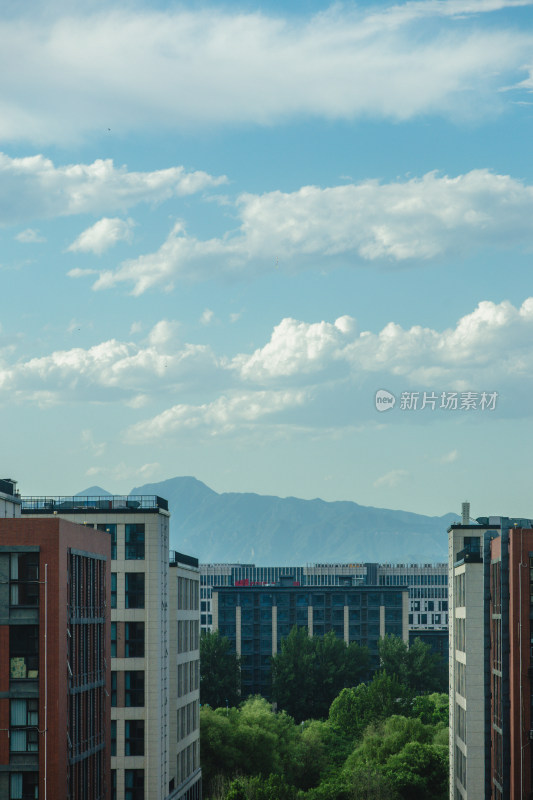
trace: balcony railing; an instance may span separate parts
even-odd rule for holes
[[[119,511],[124,512],[131,512],[161,509],[168,512],[168,501],[158,496],[152,495],[111,495],[107,496],[69,496],[47,497],[22,497],[22,513],[66,513]]]

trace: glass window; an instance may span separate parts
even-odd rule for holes
[[[10,795],[9,800],[24,800],[38,798],[38,772],[13,772],[10,776]]]
[[[117,524],[97,524],[97,530],[104,531],[111,535],[111,559],[116,560],[117,556],[116,552],[117,544]]]
[[[141,560],[145,558],[145,528],[144,524],[125,524],[125,556],[126,560]]]
[[[140,769],[126,769],[124,773],[125,800],[144,800],[144,770]]]
[[[117,608],[117,574],[112,572],[111,575],[111,608]]]
[[[111,622],[111,657],[116,657],[117,653],[117,622]]]
[[[144,756],[144,720],[125,720],[125,756]]]
[[[125,657],[144,657],[145,653],[145,639],[144,622],[125,622]]]
[[[37,606],[39,602],[39,552],[33,552],[31,553],[12,553],[10,561],[10,604],[14,606]]]
[[[38,698],[33,699],[14,699],[10,701],[10,729],[9,733],[10,749],[11,752],[38,752]]]
[[[140,707],[144,706],[144,671],[141,670],[137,671],[125,671],[125,703],[126,707]]]
[[[10,675],[11,679],[38,679],[38,625],[11,625],[9,629],[10,643]]]
[[[116,720],[111,720],[111,756],[116,756],[116,749],[117,729],[117,724]]]
[[[116,708],[117,704],[117,675],[116,671],[111,671],[111,706]]]
[[[144,573],[125,573],[125,608],[145,608],[145,577]]]

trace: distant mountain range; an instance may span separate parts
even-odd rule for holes
[[[254,563],[258,565],[292,566],[318,562],[429,562],[447,561],[447,527],[460,518],[452,513],[437,517],[364,506],[349,501],[327,502],[320,499],[308,500],[244,493],[217,493],[193,477],[176,477],[157,483],[149,483],[132,489],[130,494],[156,494],[168,500],[171,514],[171,548],[198,557],[202,563]]]

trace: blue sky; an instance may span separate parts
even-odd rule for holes
[[[533,515],[530,498],[533,368],[533,160],[533,4],[524,0],[423,0],[398,4],[246,3],[57,2],[3,5],[0,24],[0,135],[0,403],[2,414],[0,473],[18,479],[23,494],[70,494],[95,483],[119,494],[141,483],[192,474],[218,491],[246,491],[341,500],[439,515],[470,499],[473,514]],[[375,394],[380,388],[394,394],[396,405],[384,413],[376,410]]]

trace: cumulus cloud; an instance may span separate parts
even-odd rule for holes
[[[280,120],[308,115],[347,119],[369,116],[401,120],[428,113],[453,115],[486,112],[505,101],[493,92],[508,78],[520,78],[531,51],[532,36],[519,28],[483,27],[482,15],[524,4],[516,1],[429,0],[388,6],[377,11],[337,5],[312,17],[226,10],[215,7],[195,10],[105,9],[95,12],[70,9],[68,16],[53,13],[4,19],[1,28],[0,72],[10,75],[0,106],[0,139],[63,142],[75,140],[95,131],[123,134],[134,129],[186,129],[202,125],[246,123],[269,125]]]
[[[391,321],[380,332],[359,331],[352,317],[342,317],[334,323],[306,323],[288,318],[276,326],[268,343],[250,355],[241,354],[234,357],[230,366],[245,380],[265,385],[281,379],[299,380],[308,384],[329,379],[333,369],[340,375],[364,375],[380,373],[404,377],[416,385],[428,384],[430,388],[436,383],[460,390],[472,388],[472,381],[502,384],[507,379],[523,380],[533,373],[533,298],[527,298],[519,309],[506,300],[498,304],[488,301],[480,302],[474,311],[459,319],[455,327],[442,331],[416,326],[406,329]]]
[[[9,361],[15,357],[9,349],[0,352],[0,401],[30,401],[43,406],[82,400],[123,403],[134,414],[151,405],[157,414],[134,424],[128,431],[127,441],[147,440],[192,430],[207,434],[228,433],[240,428],[250,431],[256,425],[287,430],[334,430],[360,424],[373,410],[374,391],[381,386],[396,391],[506,392],[505,414],[509,413],[510,398],[520,405],[519,413],[531,414],[529,399],[533,390],[533,298],[527,298],[519,308],[507,301],[499,303],[485,301],[444,331],[416,325],[406,329],[392,321],[378,331],[360,330],[354,318],[346,314],[333,322],[306,322],[286,317],[274,328],[268,342],[252,352],[216,356],[208,346],[180,342],[178,322],[161,319],[140,343],[111,339],[85,349],[78,347],[27,360]],[[439,460],[451,464],[459,454],[454,449]]]
[[[237,426],[241,428],[260,422],[263,417],[274,415],[304,404],[306,399],[306,392],[302,390],[287,390],[281,391],[235,392],[221,396],[209,403],[198,405],[177,404],[151,419],[137,423],[128,429],[126,436],[128,442],[139,443],[164,438],[173,434],[194,429],[205,429],[215,434],[233,432]]]
[[[202,171],[187,172],[182,165],[149,172],[128,171],[126,166],[116,167],[111,159],[99,159],[90,164],[72,164],[64,166],[55,166],[51,160],[41,155],[18,158],[12,158],[0,152],[0,225],[12,224],[24,219],[39,218],[48,218],[86,213],[99,214],[109,211],[123,211],[139,203],[159,203],[170,198],[190,195],[225,182],[225,176],[213,177]],[[101,240],[109,223],[101,220],[93,228],[92,234],[85,230],[87,241],[95,242],[99,236]]]
[[[82,232],[68,248],[69,251],[76,252],[92,252],[99,255],[120,241],[131,242],[134,224],[132,219],[125,220],[118,218],[110,218],[104,217],[93,225]]]
[[[123,283],[132,285],[133,294],[140,295],[150,287],[165,286],[174,278],[209,279],[215,276],[252,275],[273,270],[274,254],[278,254],[284,269],[300,270],[310,267],[368,263],[393,266],[408,262],[429,263],[444,256],[459,256],[482,247],[514,247],[533,248],[533,187],[506,175],[498,175],[483,169],[452,177],[429,173],[420,178],[384,183],[373,180],[360,183],[326,188],[307,186],[291,193],[276,191],[261,195],[245,194],[238,197],[237,206],[241,221],[240,228],[220,238],[201,240],[188,235],[181,221],[175,224],[167,239],[156,252],[125,261],[115,270],[103,270],[94,285],[94,289],[104,289]]]
[[[0,401],[6,396],[32,401],[36,398],[48,404],[78,400],[93,400],[122,401],[164,390],[169,392],[203,383],[207,374],[213,382],[220,370],[217,360],[209,347],[204,345],[179,344],[175,339],[176,324],[163,320],[153,328],[145,345],[111,339],[85,349],[80,347],[54,352],[49,355],[9,364],[0,362]]]

